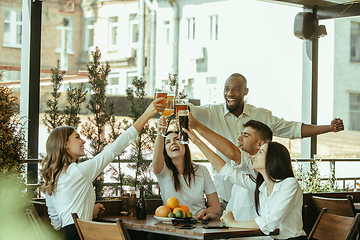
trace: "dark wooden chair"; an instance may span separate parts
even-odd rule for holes
[[[326,197],[312,196],[312,200],[317,214],[321,212],[323,208],[327,208],[327,213],[343,216],[353,217],[356,215],[356,211],[352,200],[352,197],[348,195],[346,198],[330,198]]]
[[[328,240],[352,240],[356,238],[356,229],[360,222],[360,214],[358,214],[354,217],[348,217],[336,215],[328,213],[325,207],[320,213],[307,239]]]
[[[130,237],[121,220],[117,218],[116,223],[108,223],[92,221],[88,221],[80,219],[76,213],[71,213],[74,220],[75,225],[81,240],[130,240]]]

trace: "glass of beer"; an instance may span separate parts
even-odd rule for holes
[[[175,104],[176,114],[178,114],[178,111],[181,110],[188,110],[188,99],[175,99]]]
[[[187,110],[179,110],[177,114],[178,114],[178,117],[180,129],[180,143],[183,144],[189,144],[188,138],[188,134],[186,133],[182,130],[183,128],[188,129],[189,113],[189,111]]]
[[[166,118],[174,114],[174,102],[175,92],[172,90],[174,89],[170,87],[167,91],[167,94],[165,102],[165,109],[161,114],[161,118]],[[164,137],[165,137],[165,134],[166,126],[161,126],[160,130],[160,134]]]
[[[166,98],[168,94],[168,92],[164,89],[155,89],[154,100],[161,97],[165,97]],[[166,128],[166,126],[160,125],[159,127],[160,129],[160,133],[159,131],[158,135],[161,135],[161,131],[162,133]],[[165,105],[166,101],[166,99],[165,99],[160,102],[164,105]],[[160,120],[159,123],[161,122]]]

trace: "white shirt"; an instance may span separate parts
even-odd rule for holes
[[[294,177],[290,177],[275,183],[271,194],[268,198],[267,189],[264,181],[260,188],[259,201],[260,205],[259,212],[260,216],[255,217],[255,221],[258,225],[260,229],[264,234],[268,235],[275,230],[279,228],[279,235],[273,237],[280,239],[286,239],[301,236],[305,236],[306,234],[302,228],[303,226],[302,217],[303,195],[302,191],[298,182]],[[241,174],[233,167],[227,163],[218,174],[225,179],[228,179],[237,184],[252,191],[254,193],[256,186],[255,182],[252,181],[248,175]]]
[[[272,112],[263,108],[258,108],[252,105],[245,103],[243,113],[238,117],[228,111],[225,103],[220,104],[213,104],[202,106],[195,106],[189,103],[190,110],[194,117],[203,124],[218,134],[226,138],[234,144],[237,145],[237,139],[241,134],[243,130],[243,124],[250,120],[257,120],[269,126],[272,131],[274,136],[293,139],[296,138],[301,138],[301,122],[287,121],[272,115]],[[214,183],[217,191],[220,197],[226,201],[230,200],[232,184],[229,182],[225,181],[219,177],[215,170]],[[219,152],[216,153],[225,161],[229,163],[229,159]]]
[[[205,203],[204,194],[208,195],[209,194],[216,192],[215,187],[213,183],[209,172],[205,166],[195,164],[198,168],[195,173],[195,182],[193,177],[189,187],[186,183],[182,174],[179,174],[179,179],[181,187],[180,191],[175,191],[173,175],[171,171],[164,162],[164,167],[160,173],[156,175],[160,188],[161,192],[161,196],[164,206],[167,200],[171,197],[175,197],[179,200],[179,204],[188,206],[190,210],[194,215],[200,210],[205,208]]]
[[[255,219],[258,216],[255,209],[254,196],[254,191],[251,191],[239,185],[233,184],[231,192],[231,198],[226,206],[226,210],[230,210],[233,214],[236,221],[247,221]],[[230,164],[238,171],[237,174],[247,174],[251,175],[256,179],[256,172],[252,169],[252,165],[250,155],[246,152],[241,150],[241,164],[239,165],[232,160],[230,160]]]
[[[46,194],[46,205],[48,209],[49,217],[51,221],[51,225],[57,230],[66,226],[74,223],[72,218],[71,213],[77,213],[80,218],[86,220],[92,220],[94,206],[96,198],[92,182],[111,161],[122,153],[125,148],[135,140],[138,134],[137,130],[133,127],[131,127],[118,137],[113,143],[92,159],[79,163],[80,164],[74,163],[70,164],[66,172],[61,173],[58,179],[56,191],[51,195]]]

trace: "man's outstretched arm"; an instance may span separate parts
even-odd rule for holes
[[[325,133],[332,132],[336,132],[343,131],[344,129],[343,120],[339,118],[336,118],[331,121],[330,125],[316,125],[302,124],[301,130],[301,134],[303,138],[314,136]]]

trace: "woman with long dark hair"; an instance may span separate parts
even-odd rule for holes
[[[77,163],[78,158],[85,156],[84,147],[85,142],[74,128],[68,126],[64,126],[56,128],[50,133],[46,143],[46,148],[47,154],[42,163],[42,173],[44,180],[41,190],[46,196],[45,200],[52,226],[57,230],[61,230],[66,240],[71,240],[80,239],[74,224],[71,214],[76,212],[80,218],[86,220],[92,220],[96,215],[99,210],[99,205],[95,205],[96,198],[92,182],[114,158],[122,153],[124,149],[134,141],[140,131],[151,117],[157,113],[163,111],[164,108],[161,102],[164,98],[160,98],[153,101],[142,116],[129,128],[123,133],[109,146],[93,158],[83,162]]]
[[[273,236],[277,239],[306,239],[306,234],[303,229],[302,216],[303,195],[299,184],[294,176],[289,152],[286,147],[279,143],[275,142],[270,142],[263,145],[255,156],[253,156],[253,168],[258,173],[256,179],[249,175],[243,174],[237,174],[237,181],[233,183],[254,191],[254,199],[256,211],[259,216],[253,220],[247,221],[235,221],[232,211],[224,211],[220,220],[226,223],[228,227],[251,228],[257,228],[267,235],[279,228],[279,235]],[[194,144],[196,144],[199,148],[210,161],[220,157],[215,153],[192,132],[185,130]],[[219,174],[224,177],[236,174],[236,170],[229,164],[225,164]],[[224,141],[224,144],[233,144],[228,141]]]
[[[221,208],[217,193],[211,178],[209,172],[205,166],[192,163],[190,150],[188,144],[180,144],[179,136],[178,132],[168,131],[165,138],[159,135],[157,136],[155,144],[152,166],[160,187],[161,195],[164,205],[169,197],[176,197],[181,205],[187,205],[192,213],[196,215],[197,218],[210,219],[215,217],[221,215]],[[205,202],[204,194],[206,195],[206,202]],[[206,207],[206,203],[207,202],[208,207]]]

